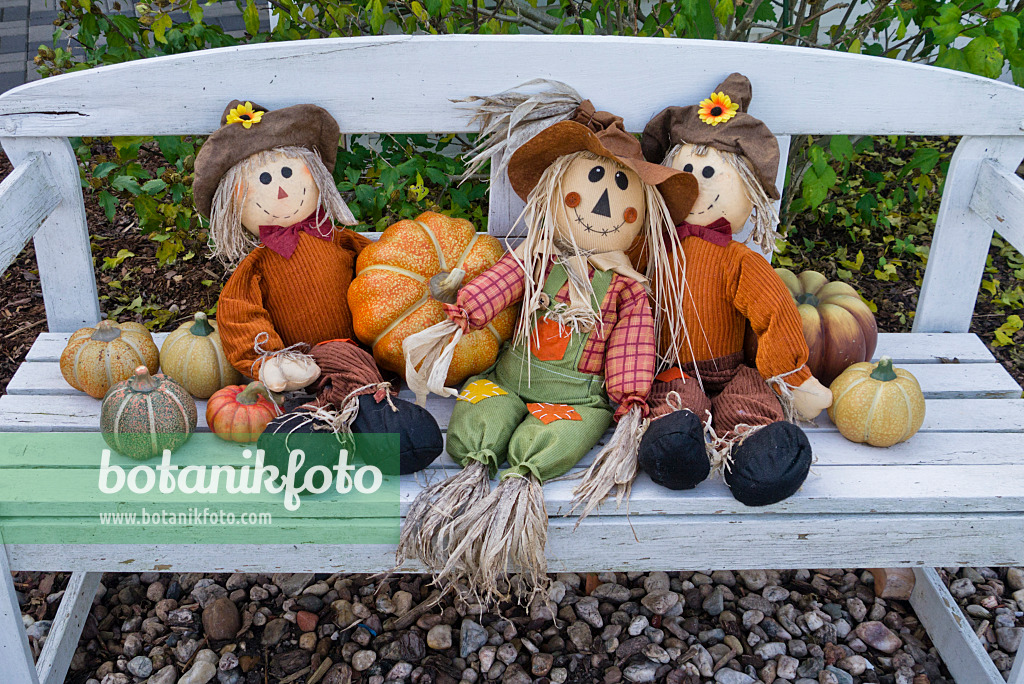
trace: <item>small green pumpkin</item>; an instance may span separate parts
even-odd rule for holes
[[[113,386],[104,398],[101,410],[101,431],[108,445],[122,455],[141,460],[160,456],[166,448],[173,452],[188,440],[197,427],[197,409],[195,401],[182,386],[160,374],[151,375],[145,366],[139,366],[132,377]]]
[[[207,399],[224,386],[241,383],[241,375],[228,362],[218,333],[216,321],[208,319],[205,313],[197,312],[193,320],[184,323],[164,340],[160,352],[160,366],[166,376],[179,383],[192,395],[201,399]]]

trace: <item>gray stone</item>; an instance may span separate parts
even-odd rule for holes
[[[756,655],[765,660],[772,660],[779,656],[786,654],[787,650],[786,644],[782,642],[768,642],[758,646],[754,651]]]
[[[802,677],[811,678],[817,677],[820,672],[824,669],[824,658],[820,657],[809,657],[800,663],[800,665],[797,670],[797,674]]]
[[[778,603],[786,600],[790,597],[790,592],[784,588],[776,585],[766,586],[761,595],[769,601],[773,603]]]
[[[551,669],[549,677],[554,684],[564,684],[568,677],[568,669],[561,667]]]
[[[647,593],[653,593],[661,591],[668,591],[671,585],[667,573],[659,571],[649,573],[644,582],[644,588]]]
[[[426,646],[424,638],[420,632],[414,631],[406,631],[397,639],[380,648],[380,655],[382,660],[396,661],[418,662],[426,656]]]
[[[579,600],[574,606],[577,616],[599,630],[604,624],[603,618],[598,609],[598,602],[596,598],[592,597],[586,597]]]
[[[640,602],[653,613],[657,615],[664,615],[679,602],[679,595],[671,591],[658,591],[646,595]]]
[[[153,662],[147,657],[140,655],[131,659],[127,665],[127,669],[134,677],[144,678],[148,677],[152,674],[153,668]]]
[[[847,599],[847,609],[851,616],[855,622],[863,622],[867,614],[867,608],[863,601],[859,598],[854,597]]]
[[[751,591],[761,591],[767,585],[768,581],[767,573],[763,570],[743,570],[738,573],[740,579],[747,588]]]
[[[473,653],[477,651],[487,643],[488,637],[487,631],[480,625],[474,621],[468,618],[462,620],[460,635],[460,657],[467,658]]]
[[[648,661],[643,662],[627,666],[623,671],[623,675],[626,680],[638,684],[656,681],[657,672],[659,664]]]
[[[578,621],[570,625],[567,631],[570,639],[579,652],[589,652],[593,638],[590,628],[586,622]]]
[[[546,653],[537,653],[532,656],[531,663],[531,671],[534,676],[541,677],[548,675],[551,671],[554,660],[554,656]]]
[[[715,674],[714,681],[720,684],[752,684],[757,680],[744,673],[724,667]]]
[[[150,677],[147,684],[176,684],[177,680],[177,671],[173,665],[167,665],[156,673]]]
[[[177,684],[205,684],[214,678],[217,672],[217,667],[206,661],[197,661],[190,670],[179,679]]]
[[[815,612],[809,612],[804,615],[804,620],[809,631],[813,633],[822,627],[825,623],[821,616]]]
[[[512,643],[507,642],[498,647],[496,654],[497,659],[506,664],[509,665],[515,661],[518,655],[518,651]]]
[[[518,663],[514,663],[505,670],[501,680],[503,684],[531,684],[533,679]]]
[[[852,655],[838,661],[837,665],[843,670],[855,676],[859,676],[866,671],[868,663],[864,657],[859,655]]]
[[[291,623],[281,618],[277,618],[267,623],[262,636],[262,643],[264,646],[271,647],[275,646],[283,640],[290,630]]]
[[[414,669],[413,665],[411,663],[399,662],[390,669],[386,677],[386,681],[402,681],[408,678],[412,673]]]
[[[711,678],[713,675],[714,660],[708,650],[701,645],[694,646],[695,653],[691,661],[698,669],[701,676]]]
[[[836,684],[854,684],[853,676],[847,672],[830,665],[825,668],[825,672],[831,673],[836,679]]]
[[[950,593],[956,598],[963,599],[976,593],[976,589],[974,583],[968,578],[960,578],[950,583],[949,588]]]
[[[885,653],[890,654],[894,653],[902,644],[900,638],[881,622],[871,621],[860,624],[854,631],[857,637],[869,646]]]
[[[206,578],[197,582],[191,593],[192,599],[199,603],[201,608],[205,608],[211,603],[216,600],[227,596],[227,592],[225,588],[219,585],[214,580]]]
[[[273,584],[280,588],[283,594],[290,597],[298,596],[303,590],[313,582],[314,578],[314,574],[304,573],[275,573],[272,578]]]
[[[47,636],[52,626],[52,620],[40,620],[35,622],[26,629],[27,636],[31,638],[40,639]]]
[[[724,594],[721,586],[716,586],[709,596],[703,601],[702,608],[710,615],[715,617],[721,614],[724,609]]]
[[[135,633],[126,635],[122,650],[124,657],[130,660],[141,654],[143,649],[143,644],[142,639],[139,634]]]
[[[1013,590],[1015,591],[1024,589],[1024,568],[1020,567],[1012,567],[1007,569],[1006,581],[1007,585]]]
[[[796,678],[799,665],[799,661],[796,659],[787,655],[783,655],[778,660],[776,674],[780,679],[793,680]]]
[[[376,661],[377,655],[374,651],[368,650],[361,650],[353,654],[351,663],[353,669],[359,672],[362,672],[370,668],[374,663]]]
[[[590,595],[599,600],[605,600],[614,603],[621,603],[629,600],[630,596],[629,589],[621,585],[613,583],[606,583],[597,586]]]
[[[661,664],[665,664],[669,663],[671,659],[667,651],[657,644],[651,644],[643,649],[644,655],[650,660]]]
[[[427,633],[426,642],[428,647],[435,650],[446,650],[452,646],[452,633],[451,626],[446,624],[439,624],[432,627]]]
[[[632,619],[630,623],[627,631],[630,636],[637,636],[643,633],[645,629],[649,626],[649,619],[645,616],[641,615]]]
[[[1008,653],[1017,653],[1024,635],[1024,628],[1014,627],[1000,627],[995,630],[997,638],[1000,648]]]

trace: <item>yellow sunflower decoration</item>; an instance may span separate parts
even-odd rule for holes
[[[247,101],[243,104],[236,107],[229,112],[226,118],[226,124],[241,123],[244,128],[248,129],[254,124],[260,122],[264,113],[263,111],[254,111],[252,103]]]
[[[701,121],[712,126],[716,126],[720,123],[728,121],[735,116],[739,108],[739,104],[732,102],[730,97],[722,91],[711,95],[708,99],[702,100],[699,104],[700,108],[698,114]]]

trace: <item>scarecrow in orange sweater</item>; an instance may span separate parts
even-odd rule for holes
[[[689,215],[676,229],[681,245],[672,258],[687,284],[680,292],[658,292],[655,296],[674,299],[683,313],[684,340],[674,340],[680,365],[658,374],[649,402],[654,418],[640,445],[639,464],[658,483],[672,489],[690,489],[708,477],[714,465],[721,465],[734,497],[746,505],[764,505],[781,501],[794,493],[805,480],[811,463],[811,447],[802,430],[787,419],[811,419],[831,404],[831,393],[814,378],[806,365],[808,352],[798,311],[786,287],[763,256],[732,238],[754,214],[753,241],[767,253],[772,249],[778,218],[771,201],[780,198],[774,184],[779,162],[778,142],[764,123],[746,113],[751,97],[750,82],[741,74],[732,74],[700,105],[666,108],[645,127],[642,144],[646,159],[695,175],[700,191]],[[747,321],[760,338],[755,369],[744,364],[742,348]],[[706,452],[705,431],[712,436],[712,447]]]
[[[224,110],[222,125],[202,146],[195,163],[194,197],[198,211],[209,219],[214,255],[237,266],[222,290],[218,303],[219,333],[230,364],[243,375],[260,379],[273,392],[290,392],[317,383],[318,400],[305,408],[334,419],[332,428],[359,433],[400,433],[402,473],[425,468],[441,451],[441,433],[431,414],[413,404],[394,398],[370,354],[353,342],[354,334],[346,294],[354,275],[356,256],[370,240],[341,226],[357,223],[340,195],[328,169],[334,166],[340,135],[339,125],[326,110],[308,103],[271,111],[235,100]]]

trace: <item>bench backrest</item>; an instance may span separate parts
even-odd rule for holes
[[[34,235],[50,331],[72,330],[95,321],[100,314],[76,161],[66,137],[207,134],[216,129],[226,102],[236,97],[272,108],[313,101],[336,116],[344,133],[472,133],[467,110],[454,99],[498,92],[540,76],[567,82],[600,107],[622,115],[629,130],[640,131],[652,115],[667,105],[699,102],[731,71],[745,73],[755,86],[751,113],[765,121],[784,143],[792,134],[858,134],[963,135],[948,175],[915,322],[915,331],[967,331],[994,226],[1018,249],[1024,248],[1024,185],[1012,174],[1024,155],[1024,89],[968,74],[885,59],[802,48],[699,40],[526,36],[398,36],[315,40],[234,47],[138,61],[60,76],[22,86],[0,96],[0,141],[17,168],[0,193],[0,268]],[[496,178],[492,186],[490,232],[507,234],[518,209],[506,182]]]

